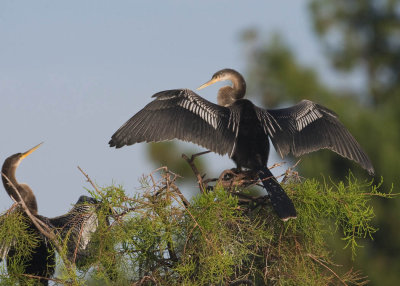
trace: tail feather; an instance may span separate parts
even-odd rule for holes
[[[285,221],[291,218],[296,218],[297,214],[293,203],[276,179],[266,166],[258,171],[258,175],[264,186],[269,196],[273,208],[279,217],[284,221]]]

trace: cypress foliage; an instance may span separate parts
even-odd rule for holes
[[[351,269],[345,269],[335,264],[327,242],[334,232],[339,233],[355,259],[360,242],[363,238],[371,239],[378,228],[371,223],[375,213],[369,201],[375,197],[392,198],[393,194],[383,194],[372,183],[360,183],[350,174],[347,181],[336,184],[309,179],[300,182],[290,181],[284,184],[284,188],[293,200],[298,212],[298,219],[283,222],[279,220],[268,203],[256,204],[256,200],[244,203],[237,195],[238,191],[249,192],[245,190],[225,190],[219,182],[212,188],[205,190],[188,201],[183,196],[176,184],[176,175],[164,168],[156,173],[141,179],[142,191],[132,195],[119,186],[112,186],[88,192],[103,203],[99,211],[100,225],[92,240],[92,256],[84,263],[72,264],[75,273],[68,272],[60,255],[57,262],[58,268],[53,283],[69,285],[272,285],[365,285],[368,278]],[[24,221],[18,212],[12,212],[0,218],[0,243],[6,243],[13,239],[17,240],[17,251],[24,255],[36,240],[24,231]],[[1,285],[12,285],[15,277],[19,275],[17,265],[8,275],[4,265],[1,269]]]

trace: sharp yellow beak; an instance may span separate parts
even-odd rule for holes
[[[37,149],[43,144],[43,142],[30,149],[22,154],[21,159],[24,159],[25,158],[32,153]]]
[[[196,89],[199,90],[200,90],[206,87],[215,83],[216,82],[221,81],[217,78],[213,78],[215,79],[212,79],[199,87],[199,88]]]

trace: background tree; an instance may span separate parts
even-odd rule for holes
[[[261,96],[265,106],[271,108],[294,103],[305,98],[318,102],[330,108],[340,115],[340,118],[370,156],[376,171],[376,182],[382,175],[384,179],[383,188],[387,191],[391,189],[392,185],[399,186],[400,178],[397,170],[400,156],[400,114],[398,108],[400,101],[400,85],[399,81],[400,63],[400,1],[347,1],[315,0],[310,2],[310,15],[314,24],[314,28],[324,48],[333,70],[339,73],[348,73],[355,70],[363,72],[366,87],[352,90],[329,86],[322,81],[315,69],[300,64],[291,48],[278,35],[265,39],[255,30],[246,31],[243,38],[248,46],[249,55],[248,74],[250,93],[255,96]],[[364,271],[375,285],[393,285],[400,280],[400,231],[397,226],[400,215],[400,204],[398,200],[392,201],[378,201],[376,205],[380,229],[375,241],[366,247],[359,262]],[[304,156],[298,168],[301,175],[307,177],[320,177],[321,173],[336,179],[343,179],[350,167],[357,177],[366,177],[365,173],[352,163],[328,151],[319,151],[318,153]]]

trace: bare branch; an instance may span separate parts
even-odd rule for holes
[[[52,281],[58,283],[62,285],[74,285],[72,284],[74,283],[63,280],[54,278],[51,278],[39,276],[28,274],[21,274],[21,276],[24,276],[30,278],[39,280],[43,280]]]
[[[182,154],[182,158],[186,160],[192,169],[197,179],[199,187],[202,193],[206,192],[205,191],[206,186],[204,185],[202,176],[201,175],[194,163],[195,158],[204,154],[206,154],[210,152],[211,151],[206,151],[201,153],[193,154],[190,159],[186,154]]]
[[[96,192],[102,197],[102,194],[97,187],[90,178],[87,173],[85,173],[78,165],[77,167],[84,176],[86,177],[87,181],[88,182],[92,185]]]
[[[338,274],[337,274],[330,268],[324,263],[319,259],[312,254],[308,253],[306,255],[316,262],[321,265],[335,276],[343,285],[348,286],[348,284],[340,278]]]

